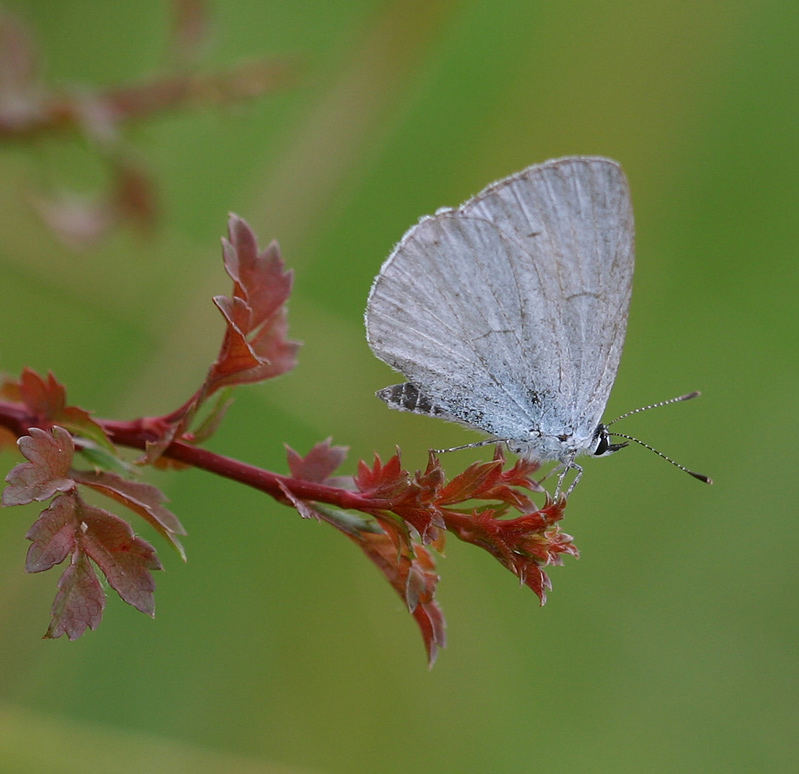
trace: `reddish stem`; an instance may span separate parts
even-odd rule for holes
[[[282,475],[176,440],[164,452],[165,457],[199,468],[247,485],[264,492],[289,506],[281,485],[300,499],[329,504],[346,509],[353,509],[368,513],[389,509],[391,503],[384,499],[371,498],[356,492]],[[105,431],[113,443],[144,450],[147,443],[158,441],[158,436],[152,429],[157,422],[151,418],[124,422],[109,420],[95,420]],[[8,429],[18,437],[28,434],[28,429],[40,423],[20,404],[0,402],[0,424]]]
[[[177,440],[166,449],[164,456],[245,484],[269,494],[282,502],[286,500],[281,484],[299,498],[368,512],[385,508],[390,504],[386,501],[366,497],[358,493],[317,483],[281,475]],[[147,441],[155,441],[156,437],[148,437],[149,433],[143,432],[136,426],[137,422],[117,422],[109,420],[98,420],[113,442],[130,447],[144,449]]]

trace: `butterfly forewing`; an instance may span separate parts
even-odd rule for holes
[[[574,157],[534,166],[492,185],[460,207],[423,219],[407,233],[383,266],[370,294],[366,315],[367,338],[376,355],[401,372],[443,413],[498,437],[527,439],[532,428],[548,433],[572,432],[581,445],[588,445],[605,406],[617,370],[625,332],[633,269],[633,223],[627,183],[619,165],[603,158]]]

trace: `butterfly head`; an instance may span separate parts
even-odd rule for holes
[[[597,427],[593,437],[593,448],[592,455],[600,457],[607,456],[627,446],[629,442],[617,443],[610,442],[610,434],[607,425],[600,423]]]

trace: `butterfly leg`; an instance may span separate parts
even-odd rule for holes
[[[495,444],[503,442],[503,439],[488,439],[480,441],[443,449],[433,449],[429,450],[436,454],[447,453],[455,451]]]
[[[583,470],[582,466],[574,462],[574,456],[561,463],[562,467],[557,482],[554,494],[554,498],[557,502],[561,494],[563,482],[569,470],[575,470],[575,476],[565,493],[567,499],[576,486],[582,476]]]
[[[572,492],[581,478],[583,473],[583,469],[581,465],[573,463],[569,466],[576,471],[575,477],[568,488],[565,495],[566,499],[570,496]]]

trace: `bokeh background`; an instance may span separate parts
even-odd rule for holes
[[[417,632],[393,591],[348,540],[253,491],[193,470],[154,477],[189,530],[187,566],[154,537],[167,571],[159,576],[154,622],[111,597],[101,629],[74,643],[41,640],[57,578],[24,574],[25,534],[35,511],[15,508],[0,513],[0,771],[485,772],[793,771],[797,756],[797,348],[798,8],[779,0],[608,2],[301,0],[290,2],[211,3],[215,37],[204,63],[211,70],[264,54],[285,57],[296,70],[293,85],[242,106],[174,111],[128,127],[124,135],[159,184],[160,222],[150,237],[122,227],[88,252],[65,248],[32,212],[27,193],[69,187],[90,191],[104,184],[102,163],[79,137],[46,137],[0,147],[0,367],[50,369],[67,385],[72,402],[120,419],[169,411],[194,390],[213,356],[223,327],[209,297],[229,291],[218,244],[229,210],[248,218],[264,243],[277,237],[297,277],[290,309],[291,335],[305,341],[297,371],[274,382],[241,390],[211,449],[285,472],[284,441],[301,451],[327,436],[351,448],[350,462],[401,446],[408,467],[424,465],[426,448],[468,442],[475,434],[437,421],[388,411],[372,393],[395,378],[364,343],[362,313],[370,282],[394,243],[419,216],[465,199],[489,182],[534,162],[568,154],[603,154],[621,160],[630,178],[637,221],[637,266],[627,342],[608,414],[699,388],[703,399],[629,419],[623,427],[716,480],[706,488],[638,447],[588,465],[563,522],[583,553],[550,573],[555,587],[545,608],[488,555],[452,540],[439,564],[449,643],[430,673]],[[143,78],[162,65],[172,9],[166,2],[27,1],[4,4],[29,24],[46,56],[50,84],[108,85]],[[491,452],[479,449],[444,458],[450,473]],[[1,474],[18,461],[6,451]]]

